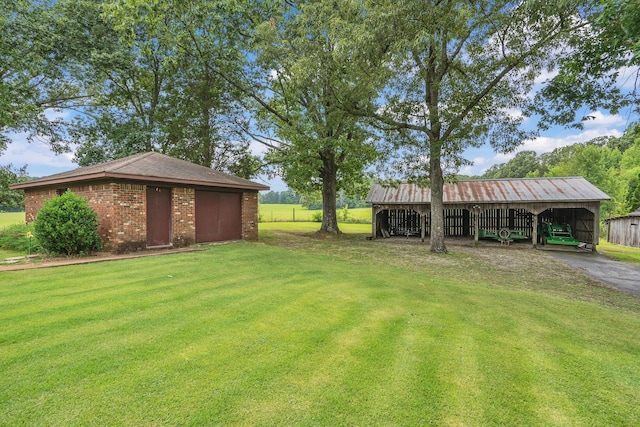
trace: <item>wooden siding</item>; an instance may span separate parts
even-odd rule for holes
[[[626,246],[640,248],[640,217],[636,216],[630,216],[628,217],[616,218],[609,220],[607,241],[611,243]]]

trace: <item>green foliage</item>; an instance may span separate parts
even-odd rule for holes
[[[24,195],[23,191],[9,190],[10,185],[26,181],[28,178],[26,172],[26,165],[19,169],[15,169],[11,164],[4,166],[0,166],[0,212],[15,209],[24,209]]]
[[[512,159],[507,162],[507,163],[494,165],[485,172],[482,177],[487,179],[506,178],[518,178],[525,177],[529,174],[534,172],[538,169],[539,163],[538,157],[534,151],[521,151]]]
[[[312,221],[315,222],[322,222],[322,213],[321,211],[317,211],[312,213]]]
[[[35,236],[33,223],[28,225],[24,224],[16,224],[0,228],[0,248],[10,250],[17,251],[25,253],[29,252],[34,253],[42,250]]]
[[[420,0],[381,1],[373,1],[359,30],[363,34],[353,40],[360,50],[371,53],[362,65],[383,64],[373,72],[385,81],[385,90],[368,105],[354,103],[351,112],[371,118],[388,136],[398,149],[399,154],[391,172],[417,182],[429,181],[432,197],[431,247],[434,252],[445,252],[442,190],[446,175],[455,174],[460,166],[468,162],[460,155],[465,149],[488,142],[499,152],[511,151],[532,133],[520,129],[531,101],[529,96],[538,75],[552,67],[561,54],[566,40],[575,30],[585,24],[585,16],[593,12],[580,1],[544,2],[477,1],[471,5],[465,1],[451,1],[434,4]],[[514,109],[525,111],[525,115],[512,115]]]
[[[65,0],[70,13],[81,16],[84,21],[103,23],[95,30],[90,27],[86,31],[93,36],[98,31],[105,41],[97,49],[96,60],[89,61],[88,77],[99,84],[100,89],[75,123],[74,133],[81,145],[76,155],[80,165],[89,165],[141,152],[154,150],[198,164],[247,178],[254,177],[262,166],[261,162],[249,153],[249,143],[238,124],[246,122],[245,110],[238,101],[239,96],[215,71],[222,68],[237,67],[243,58],[231,54],[231,48],[222,41],[223,34],[213,10],[210,15],[191,14],[192,10],[176,4],[164,3],[155,8],[152,16],[145,7],[137,7],[134,2],[101,4],[74,0]],[[206,37],[199,38],[201,42],[208,38],[211,43],[204,49],[185,50],[176,45],[177,32],[206,32]],[[163,25],[155,19],[162,19]]]
[[[340,211],[339,218],[339,220],[343,222],[347,222],[349,218],[349,208],[348,204],[345,204]]]
[[[270,191],[267,193],[261,193],[259,196],[259,202],[262,204],[301,204],[301,196],[297,195],[294,191],[290,190],[286,190],[281,192]]]
[[[571,48],[559,61],[558,73],[536,96],[535,112],[540,114],[542,127],[558,124],[582,127],[585,120],[589,120],[589,116],[577,116],[576,112],[583,111],[586,106],[589,112],[604,108],[615,113],[623,107],[632,106],[640,112],[640,103],[635,90],[625,90],[622,82],[633,81],[640,65],[640,9],[636,1],[622,0],[594,0],[599,12],[590,17],[589,24],[576,31],[571,39]]]
[[[97,214],[87,203],[85,199],[67,190],[63,195],[47,200],[39,212],[35,222],[35,234],[43,249],[50,253],[68,255],[86,254],[101,248],[101,243],[98,228],[99,224]]]
[[[256,115],[259,128],[267,134],[262,140],[270,147],[265,159],[269,162],[278,165],[278,171],[289,187],[301,195],[320,194],[322,198],[323,219],[321,230],[328,232],[338,232],[336,209],[337,192],[341,189],[353,188],[359,183],[366,181],[365,169],[379,157],[376,142],[365,120],[344,111],[344,104],[354,102],[368,102],[378,94],[375,82],[368,77],[372,70],[363,68],[348,57],[352,51],[344,51],[345,40],[354,21],[363,15],[361,4],[353,2],[328,3],[311,1],[288,5],[275,19],[266,20],[259,26],[252,47],[256,53],[256,65],[263,78],[261,84],[268,88],[260,103]]]
[[[64,0],[55,2],[51,1],[11,0],[0,2],[0,32],[3,36],[0,42],[0,143],[0,153],[9,141],[3,133],[7,131],[25,132],[30,140],[37,136],[46,136],[49,144],[55,151],[67,151],[69,139],[68,128],[69,122],[60,117],[54,118],[45,112],[81,108],[85,103],[91,82],[84,73],[87,69],[85,60],[92,50],[89,45],[91,39],[83,30],[83,19],[66,19],[62,12]]]
[[[506,178],[552,176],[582,176],[609,195],[613,200],[602,202],[602,218],[626,214],[640,207],[640,141],[637,124],[632,124],[620,138],[610,137],[601,137],[585,142],[558,148],[551,152],[536,156],[534,151],[524,151],[519,153],[509,162],[492,166],[481,178]]]

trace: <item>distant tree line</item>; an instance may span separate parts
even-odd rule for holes
[[[281,192],[271,191],[259,195],[259,202],[262,204],[299,204],[311,210],[322,209],[322,197],[320,194],[300,195],[289,189]],[[337,208],[341,209],[346,207],[351,208],[369,207],[369,204],[365,202],[363,198],[358,195],[348,196],[344,190],[340,190],[337,195],[336,202]]]
[[[622,137],[599,137],[583,143],[579,143],[555,149],[551,152],[538,155],[533,151],[521,151],[508,162],[492,166],[483,174],[482,178],[554,177],[569,176],[582,176],[610,196],[612,200],[602,203],[602,214],[604,218],[625,214],[640,208],[640,124],[636,123],[628,128]]]
[[[259,202],[263,204],[301,204],[301,197],[292,190],[286,190],[279,192],[274,191],[270,191],[267,193],[263,193],[259,195]]]

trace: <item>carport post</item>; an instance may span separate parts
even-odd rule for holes
[[[593,235],[592,250],[595,253],[597,249],[597,245],[599,244],[599,230],[600,214],[600,210],[601,209],[597,208],[593,210],[594,216],[594,221],[593,225],[594,229]]]
[[[479,205],[475,205],[471,208],[473,209],[474,221],[474,246],[478,246],[479,238],[479,221],[480,207]]]
[[[426,219],[426,214],[420,213],[419,212],[420,217],[420,221],[421,227],[420,226],[421,232],[421,242],[423,242],[425,241],[425,237]]]
[[[532,235],[532,246],[535,250],[537,247],[537,234],[538,218],[538,214],[534,213],[532,216],[532,225],[533,227],[531,237]]]
[[[376,234],[377,229],[376,228],[377,226],[376,221],[377,211],[375,206],[372,206],[372,239],[376,239],[377,237],[377,232]]]

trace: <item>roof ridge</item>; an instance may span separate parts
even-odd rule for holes
[[[449,183],[466,182],[489,181],[502,181],[525,180],[540,180],[563,179],[586,179],[581,176],[569,176],[567,177],[527,177],[505,178],[493,178],[461,179],[454,182]]]
[[[143,159],[157,152],[152,151],[148,152],[140,153],[130,156],[127,160],[127,158],[117,159],[113,161],[116,162],[119,160],[125,160],[121,162],[111,168],[109,167],[105,168],[105,171],[115,171],[142,159]]]

